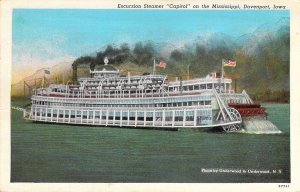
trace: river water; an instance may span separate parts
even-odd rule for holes
[[[102,183],[131,182],[143,182],[202,183],[212,182],[216,183],[233,182],[249,183],[253,182],[258,183],[290,182],[290,133],[289,104],[265,103],[263,105],[269,114],[268,119],[283,133],[277,134],[221,133],[190,130],[186,131],[166,131],[139,129],[109,128],[86,126],[77,126],[33,123],[22,119],[22,113],[12,109],[11,144],[12,149],[11,162],[11,182],[97,182]]]

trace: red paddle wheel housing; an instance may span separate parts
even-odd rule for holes
[[[232,103],[228,103],[228,106],[231,107],[235,108],[239,112],[242,117],[255,116],[264,116],[268,114],[265,112],[265,108],[263,106],[262,108],[260,104],[246,104]]]

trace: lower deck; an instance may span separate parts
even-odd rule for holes
[[[28,118],[33,121],[56,123],[91,125],[109,126],[128,127],[150,127],[173,128],[187,127],[194,128],[202,128],[213,127],[237,123],[241,122],[227,122],[220,120],[214,120],[214,114],[212,108],[200,108],[177,110],[143,110],[115,109],[101,109],[97,110],[79,109],[66,109],[44,108],[37,108],[33,106]]]

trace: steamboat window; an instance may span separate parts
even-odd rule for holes
[[[47,117],[51,117],[51,113],[47,113]]]
[[[59,110],[59,118],[63,118],[63,110]]]
[[[184,114],[184,112],[182,111],[175,111],[175,116],[183,116]]]
[[[65,118],[69,118],[69,113],[70,111],[69,110],[65,110]]]
[[[95,113],[95,118],[98,118],[99,120],[100,116],[100,112],[98,111],[93,112]]]
[[[131,112],[129,113],[130,119],[130,120],[134,120],[135,118],[135,112]]]
[[[41,110],[42,109],[38,108],[36,110],[37,114],[36,112],[37,116],[40,116],[40,112]]]
[[[107,112],[106,111],[102,111],[102,119],[105,120],[106,118]]]
[[[205,105],[211,105],[211,101],[209,100],[210,101],[205,101]]]
[[[93,118],[93,113],[95,112],[91,111],[88,111],[88,118],[91,119]]]
[[[146,120],[147,121],[153,121],[153,117],[148,117],[147,115]]]
[[[57,110],[55,109],[53,109],[53,117],[57,117]]]
[[[194,116],[186,116],[186,121],[193,121],[194,120]]]
[[[143,117],[139,116],[137,118],[138,121],[144,121],[144,117],[142,116]]]
[[[183,116],[175,116],[175,121],[183,121]]]
[[[71,118],[75,118],[75,111],[73,110],[71,110]]]
[[[170,111],[165,111],[165,117],[172,117],[172,112]]]
[[[165,121],[172,121],[172,117],[168,116],[166,116],[165,119]]]

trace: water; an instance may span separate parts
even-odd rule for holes
[[[282,133],[272,122],[265,119],[248,118],[246,119],[247,118],[243,119],[243,125],[245,133],[260,134],[273,134]]]
[[[11,178],[11,182],[147,182],[193,182],[197,183],[214,182],[290,182],[290,161],[289,104],[282,104],[268,103],[264,105],[269,113],[269,119],[283,132],[279,134],[248,134],[232,133],[228,134],[202,131],[167,131],[136,129],[109,128],[103,127],[79,126],[34,123],[22,120],[22,113],[12,109],[12,126],[11,131],[12,135]],[[232,170],[244,170],[248,173],[227,173],[223,172],[213,173],[204,172],[203,169]],[[268,170],[272,173],[252,173],[256,170],[261,171]]]

